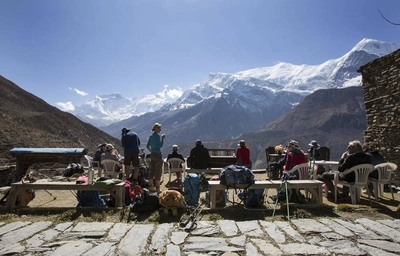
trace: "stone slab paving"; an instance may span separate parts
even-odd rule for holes
[[[3,223],[0,227],[0,255],[80,255],[91,256],[132,255],[166,255],[170,256],[181,255],[222,255],[226,256],[241,255],[387,255],[400,255],[400,220],[373,220],[362,218],[352,221],[335,218],[321,218],[319,219],[296,219],[289,221],[233,221],[229,220],[209,221],[199,221],[196,229],[188,233],[176,223],[148,224],[100,222],[82,222],[78,223],[68,222],[56,224],[49,222],[25,222]]]

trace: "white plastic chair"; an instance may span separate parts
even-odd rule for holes
[[[169,182],[171,181],[171,177],[172,173],[175,173],[180,172],[181,174],[180,178],[182,184],[182,179],[185,175],[185,171],[186,169],[185,165],[185,161],[179,158],[171,158],[167,160],[169,176]]]
[[[334,171],[334,187],[335,203],[337,203],[337,185],[339,184],[349,187],[351,196],[351,201],[353,205],[360,201],[361,191],[362,188],[367,188],[368,182],[368,174],[374,170],[374,166],[371,164],[360,164],[343,171],[345,172]],[[343,181],[339,180],[339,174],[345,175],[350,173],[355,172],[355,181],[351,182]],[[369,201],[371,202],[369,190],[367,189]]]
[[[120,172],[114,170],[118,169],[117,168],[117,166],[120,166],[119,162],[114,160],[108,159],[106,159],[101,161],[102,167],[103,165],[104,175],[105,177],[118,178],[118,177],[122,170],[122,167]]]
[[[305,163],[294,166],[291,170],[282,172],[285,174],[285,173],[289,175],[289,176],[296,175],[299,181],[300,180],[308,180],[310,179],[310,175],[313,175],[314,173],[313,169],[310,174],[309,163]],[[296,189],[298,194],[299,193],[300,193],[299,189]],[[306,192],[306,197],[308,197],[308,195]],[[297,174],[294,173],[297,171]]]
[[[101,165],[99,161],[93,161],[93,157],[89,156],[90,155],[86,155],[84,156],[88,163],[88,167],[90,168],[94,168],[93,164],[97,164],[98,172],[98,177],[102,176],[101,175]]]
[[[291,170],[287,171],[284,171],[284,173],[286,173],[290,175],[292,174],[293,175],[296,170],[298,172],[297,177],[300,180],[306,180],[310,179],[310,174],[309,163],[304,163],[294,166]],[[312,175],[313,173],[315,171],[312,171]]]
[[[377,169],[378,173],[378,179],[373,178],[369,177],[368,181],[372,183],[374,191],[374,196],[376,201],[380,201],[379,196],[383,196],[384,186],[385,184],[389,184],[390,191],[392,196],[392,200],[394,200],[394,197],[391,185],[391,181],[393,172],[397,169],[397,165],[393,163],[389,162],[385,162],[387,163],[382,163],[374,166],[374,169]]]

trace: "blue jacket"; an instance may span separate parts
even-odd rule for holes
[[[139,152],[140,140],[138,136],[135,132],[129,131],[129,132],[123,135],[122,134],[121,140],[122,146],[124,149],[124,153],[133,152]]]

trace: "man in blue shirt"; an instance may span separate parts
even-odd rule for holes
[[[125,175],[125,179],[129,179],[130,177],[130,168],[132,162],[133,169],[134,168],[132,177],[133,179],[133,183],[136,183],[138,177],[139,171],[139,152],[140,140],[137,134],[126,127],[122,129],[122,135],[121,140],[122,146],[124,149],[124,155]]]

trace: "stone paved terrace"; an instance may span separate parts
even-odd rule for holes
[[[366,218],[361,218],[351,221],[338,218],[320,218],[318,219],[297,219],[289,221],[242,221],[220,220],[215,222],[205,221],[198,222],[198,227],[189,233],[180,228],[178,223],[147,224],[101,222],[80,222],[76,224],[69,222],[54,224],[48,221],[36,222],[30,222],[18,221],[10,223],[0,223],[0,255],[95,255],[165,255],[169,256],[180,255],[348,255],[400,255],[400,220],[378,220],[374,221]]]

